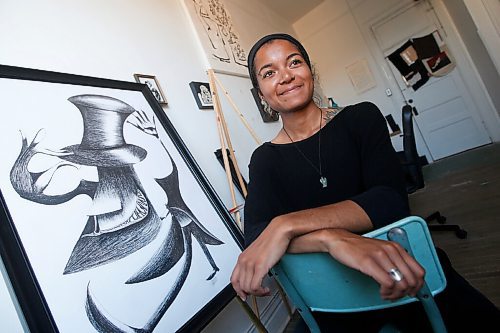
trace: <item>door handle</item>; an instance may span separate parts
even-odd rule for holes
[[[412,111],[415,116],[418,116],[419,114],[415,106],[412,105]],[[408,102],[410,104],[414,103],[413,102],[413,99],[409,99]]]

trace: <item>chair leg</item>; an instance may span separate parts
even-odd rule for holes
[[[451,225],[445,224],[447,218],[438,211],[436,211],[425,218],[425,220],[428,224],[429,230],[436,231],[454,231],[457,237],[461,239],[467,239],[467,231],[463,229],[458,225]],[[430,224],[430,222],[435,220],[440,224]]]
[[[446,333],[447,331],[442,318],[439,310],[436,304],[428,286],[424,280],[424,284],[417,294],[417,297],[422,304],[433,329],[434,333]],[[414,256],[409,241],[407,234],[405,230],[401,228],[393,228],[388,231],[387,236],[389,240],[394,241],[398,243],[412,256]]]
[[[321,331],[316,321],[312,315],[308,307],[302,308],[297,307],[297,310],[302,317],[304,321],[308,327],[311,333],[321,333]]]
[[[424,283],[424,285],[417,294],[417,297],[420,301],[426,313],[434,332],[435,333],[446,333],[447,331],[446,327],[444,323],[439,310],[428,287],[427,283]]]
[[[466,239],[467,237],[467,231],[461,228],[457,225],[428,225],[430,231],[454,231],[457,237],[461,239]]]
[[[281,268],[278,263],[272,270],[272,272],[278,282],[284,290],[286,290],[288,295],[292,301],[292,302],[310,330],[310,333],[322,333],[318,325],[309,308],[306,304],[302,297],[295,288]]]
[[[446,217],[442,215],[441,214],[439,211],[436,211],[425,218],[426,223],[427,222],[430,222],[434,220],[436,220],[438,223],[443,224],[446,222]]]

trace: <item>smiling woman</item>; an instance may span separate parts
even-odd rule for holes
[[[401,246],[392,242],[361,237],[360,234],[386,225],[410,215],[405,183],[400,165],[390,140],[385,120],[378,108],[373,103],[365,102],[341,108],[321,108],[313,102],[314,81],[308,54],[299,41],[287,34],[272,34],[262,38],[252,47],[248,57],[249,73],[253,85],[262,100],[281,115],[283,126],[274,139],[261,145],[253,153],[250,164],[248,194],[245,204],[245,232],[246,250],[241,253],[231,276],[231,282],[238,295],[244,299],[249,295],[265,296],[269,294],[269,289],[262,286],[262,280],[285,253],[327,252],[336,260],[373,278],[380,286],[380,296],[384,299],[395,300],[407,295],[414,296],[423,284],[425,271]],[[495,327],[499,312],[494,305],[464,281],[454,270],[443,252],[439,251],[449,286],[435,298],[450,331],[463,329],[473,323],[460,314],[467,313],[474,318]],[[392,308],[371,313],[315,315],[323,332],[333,329],[350,332],[377,332],[388,322],[395,323],[405,330],[424,332],[430,330],[425,315],[417,305],[410,304],[396,310]]]
[[[312,73],[309,65],[294,45],[284,40],[275,40],[263,46],[258,52],[259,57],[255,63],[256,71],[260,89],[262,95],[274,110],[282,113],[287,112],[291,112],[307,107],[302,103],[315,104],[312,100],[313,88],[313,82]],[[282,84],[287,81],[291,84]]]

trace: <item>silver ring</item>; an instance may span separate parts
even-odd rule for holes
[[[388,273],[395,282],[400,282],[403,278],[403,274],[396,268],[391,268]]]

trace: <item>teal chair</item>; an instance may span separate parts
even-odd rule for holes
[[[426,222],[421,217],[411,216],[363,235],[367,237],[398,242],[402,246],[424,267],[426,272],[424,285],[415,298],[407,296],[396,301],[383,300],[379,294],[379,284],[371,278],[338,262],[326,253],[286,254],[271,271],[299,312],[312,333],[319,333],[320,329],[311,312],[357,312],[374,310],[398,306],[412,302],[420,301],[435,332],[447,332],[440,313],[434,301],[433,296],[442,291],[446,285],[446,280],[438,259]],[[390,332],[390,324],[382,330]]]

